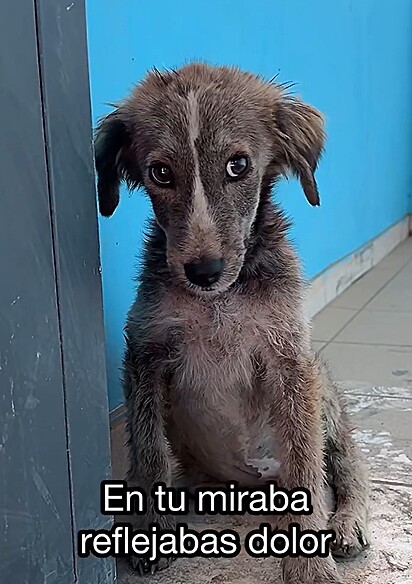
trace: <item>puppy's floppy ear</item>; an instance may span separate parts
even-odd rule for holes
[[[314,206],[320,205],[320,199],[316,181],[314,176],[318,162],[323,150],[325,140],[324,121],[322,114],[311,106],[291,96],[282,96],[278,102],[278,107],[275,114],[278,138],[280,142],[280,156],[283,174],[291,173],[299,179],[308,202]]]
[[[119,192],[121,180],[125,180],[130,188],[136,188],[141,182],[141,177],[137,167],[137,162],[132,159],[132,144],[127,113],[120,107],[100,121],[96,129],[94,142],[95,156],[95,163],[97,175],[97,188],[100,213],[106,217],[112,216],[119,202]]]

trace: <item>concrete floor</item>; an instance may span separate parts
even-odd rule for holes
[[[364,556],[352,562],[338,564],[346,584],[412,584],[412,238],[408,239],[370,272],[353,285],[315,317],[313,329],[314,346],[330,362],[331,368],[346,394],[357,431],[355,435],[369,462],[372,485],[372,547]],[[235,559],[210,560],[199,558],[178,561],[168,570],[148,578],[154,584],[256,584],[265,583],[281,584],[279,562],[273,559],[254,559],[243,553]],[[232,527],[239,531],[241,538],[252,528],[256,527],[258,520],[233,517],[223,522],[194,517],[192,523],[199,531],[207,526],[217,528]],[[124,469],[123,432],[119,426],[113,433],[114,475],[120,477]],[[140,580],[123,565],[119,564],[119,578],[122,583],[130,584]]]

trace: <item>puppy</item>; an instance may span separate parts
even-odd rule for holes
[[[282,86],[234,68],[191,64],[177,71],[151,72],[97,128],[95,147],[99,205],[102,215],[111,216],[119,202],[119,184],[124,179],[130,188],[143,187],[150,198],[154,212],[147,239],[136,299],[127,317],[124,383],[129,435],[129,484],[149,489],[160,480],[170,485],[174,463],[195,482],[237,481],[247,486],[264,480],[268,462],[280,486],[290,489],[304,486],[312,493],[313,515],[283,517],[283,525],[298,521],[302,529],[319,530],[332,527],[335,531],[334,553],[345,557],[356,554],[367,546],[367,483],[342,400],[326,369],[311,348],[309,328],[302,311],[303,282],[298,259],[287,239],[288,222],[271,198],[272,187],[282,175],[295,174],[311,206],[319,205],[319,194],[314,174],[325,140],[322,115],[314,108],[286,94]],[[333,558],[283,558],[285,584],[319,584],[340,582]],[[152,522],[173,530],[174,518],[158,514],[150,506],[145,517],[134,516],[135,527],[147,528]],[[166,560],[154,566],[139,557],[131,561],[140,574],[166,566]],[[333,489],[335,504],[329,523],[325,499],[325,484]]]

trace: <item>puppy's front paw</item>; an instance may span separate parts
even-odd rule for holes
[[[331,518],[328,528],[334,530],[336,534],[336,538],[331,546],[331,552],[337,559],[347,559],[355,557],[365,550],[370,546],[369,534],[366,526],[366,522],[359,520],[355,517],[347,516],[341,516],[338,514]]]
[[[312,558],[298,557],[297,558],[285,557],[282,562],[283,578],[285,584],[343,584],[338,573],[335,563],[331,557],[325,558],[316,557]]]
[[[169,567],[176,559],[175,557],[160,558],[158,561],[154,562],[150,561],[147,557],[136,555],[132,555],[128,557],[131,568],[141,576],[153,575],[155,572],[163,570]],[[140,516],[134,515],[132,521],[134,531],[147,530],[150,525],[155,524],[159,526],[159,530],[169,530],[174,531],[176,528],[175,518],[170,515],[159,515],[150,513],[148,516]]]
[[[172,557],[166,558],[160,558],[159,561],[154,563],[149,561],[147,558],[143,558],[138,556],[130,556],[129,561],[130,565],[134,571],[135,571],[141,576],[153,575],[156,571],[160,571],[166,569],[177,559]]]

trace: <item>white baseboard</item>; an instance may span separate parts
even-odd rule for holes
[[[412,231],[412,216],[408,215],[391,227],[366,244],[335,263],[308,283],[305,302],[305,313],[308,319],[312,318],[359,278],[375,266],[409,235]]]

